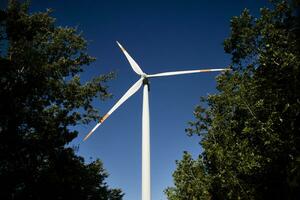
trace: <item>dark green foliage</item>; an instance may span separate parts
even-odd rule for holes
[[[82,84],[77,74],[83,70],[83,66],[90,64],[95,59],[86,53],[87,42],[83,38],[74,28],[62,27],[56,27],[54,23],[55,19],[49,16],[51,12],[28,14],[28,5],[19,3],[15,1],[10,1],[7,10],[0,10],[0,93],[1,97],[0,112],[0,199],[82,199],[120,200],[123,196],[120,190],[109,189],[104,180],[107,176],[101,162],[97,160],[89,164],[85,164],[83,158],[76,156],[73,149],[65,146],[77,136],[78,132],[69,130],[70,126],[88,122],[99,117],[91,103],[95,96],[104,99],[110,96],[104,83],[112,78],[112,74],[102,75]]]
[[[299,18],[296,11],[296,2],[274,2],[274,9],[261,8],[261,17],[255,20],[246,9],[239,17],[233,17],[231,21],[231,33],[224,43],[225,51],[232,55],[232,72],[219,75],[217,79],[219,93],[203,99],[203,106],[198,106],[195,110],[196,121],[190,123],[191,128],[186,129],[189,135],[196,134],[200,136],[200,143],[203,148],[202,156],[197,160],[193,160],[185,154],[182,160],[177,163],[177,168],[173,175],[175,186],[166,190],[169,200],[199,199],[300,199],[300,63],[299,28]],[[202,172],[186,178],[186,174],[191,174],[196,168]]]

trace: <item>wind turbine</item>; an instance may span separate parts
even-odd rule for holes
[[[191,70],[170,72],[166,72],[154,74],[149,75],[143,72],[139,66],[135,61],[117,40],[118,47],[119,46],[125,55],[135,73],[139,75],[140,79],[129,88],[129,89],[118,101],[103,117],[99,119],[99,121],[93,129],[87,134],[83,140],[87,140],[102,123],[120,106],[130,97],[138,91],[143,84],[143,100],[142,123],[142,200],[151,200],[151,188],[150,165],[150,130],[149,107],[149,83],[148,79],[156,77],[170,76],[186,74],[207,72],[224,71],[231,69],[209,69]]]

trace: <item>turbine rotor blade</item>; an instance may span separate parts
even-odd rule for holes
[[[142,86],[143,82],[143,78],[140,78],[136,83],[131,86],[131,87],[118,101],[103,117],[99,119],[99,121],[93,129],[87,134],[83,140],[84,141],[88,139],[94,132],[109,116],[119,107],[129,98],[138,91],[141,86]]]
[[[139,75],[143,75],[144,73],[136,62],[129,54],[121,44],[117,41],[116,41],[118,45],[125,55],[133,70]]]
[[[227,71],[231,69],[226,68],[224,69],[209,69],[193,70],[178,71],[170,72],[166,72],[154,74],[147,75],[147,77],[152,78],[150,77],[155,77],[170,76],[186,74],[199,73],[208,72],[223,71]]]

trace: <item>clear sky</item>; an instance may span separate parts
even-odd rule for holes
[[[117,71],[117,78],[108,83],[109,91],[113,93],[113,98],[105,102],[96,101],[95,105],[104,115],[139,77],[132,70],[129,64],[115,42],[117,40],[123,45],[146,73],[156,73],[166,71],[213,68],[222,68],[230,64],[230,57],[224,53],[222,42],[230,33],[230,18],[235,15],[239,15],[244,8],[249,8],[252,14],[257,15],[260,7],[269,5],[266,0],[247,0],[218,1],[214,0],[206,1],[193,0],[177,1],[117,1],[101,0],[97,1],[87,0],[81,1],[77,0],[32,0],[31,11],[43,11],[47,8],[54,8],[53,16],[57,19],[57,24],[63,26],[77,26],[89,43],[88,52],[97,58],[96,62],[81,75],[83,80],[90,79],[94,76],[112,71]],[[189,151],[195,157],[202,151],[197,137],[188,138],[184,130],[188,127],[187,122],[193,120],[193,109],[199,102],[200,97],[217,92],[215,78],[219,74],[215,72],[152,79],[150,95],[151,141],[152,195],[152,200],[165,200],[164,189],[172,184],[172,173],[176,167],[175,160],[181,159],[183,151]],[[100,157],[110,175],[107,181],[111,187],[120,187],[125,193],[124,200],[141,200],[141,127],[142,105],[142,89],[125,103],[85,142],[81,143],[83,138],[96,123],[85,126],[74,127],[80,132],[79,137],[70,145],[79,145],[78,154],[84,157],[87,162]]]

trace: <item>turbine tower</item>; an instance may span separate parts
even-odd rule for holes
[[[103,117],[99,119],[99,121],[93,129],[87,134],[83,140],[87,140],[102,123],[120,106],[130,97],[138,91],[142,85],[144,86],[143,91],[143,100],[142,123],[142,200],[151,200],[151,174],[150,165],[151,167],[150,160],[150,128],[149,105],[149,78],[168,76],[187,74],[196,73],[208,72],[221,71],[226,71],[231,69],[209,69],[191,70],[170,72],[166,72],[154,74],[149,75],[143,72],[139,66],[135,61],[123,47],[117,40],[118,47],[119,46],[125,55],[127,59],[135,73],[137,73],[141,78],[129,88],[129,89],[118,101]]]

